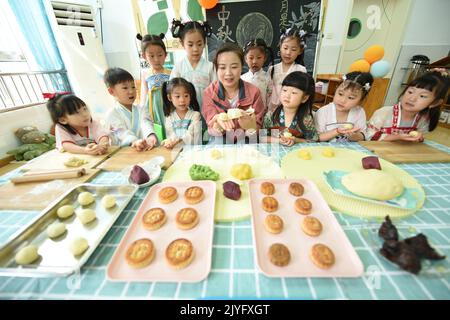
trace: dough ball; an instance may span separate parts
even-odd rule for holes
[[[413,137],[416,137],[420,134],[416,131],[411,131],[410,130],[409,135]]]
[[[64,219],[69,217],[73,215],[74,211],[74,207],[71,205],[65,205],[57,209],[57,214],[59,218]]]
[[[37,246],[33,245],[29,245],[19,250],[15,256],[15,262],[20,265],[26,265],[30,264],[36,260],[37,260],[39,256],[38,254],[38,250]]]
[[[353,129],[353,124],[348,123],[343,125],[344,129],[349,130]]]
[[[65,224],[60,222],[57,222],[52,224],[47,227],[47,234],[49,237],[50,238],[56,238],[63,234],[65,231],[66,233],[66,226]]]
[[[77,216],[83,224],[87,224],[96,219],[96,214],[94,210],[90,209],[84,209],[77,213]]]
[[[245,180],[249,179],[253,177],[252,168],[249,164],[243,163],[239,164],[236,164],[232,166],[231,171],[231,175],[237,179],[241,180]]]
[[[372,199],[383,201],[394,199],[402,194],[404,189],[403,185],[395,177],[380,170],[374,169],[370,169],[366,170],[359,170],[345,175],[342,179],[342,183],[347,190],[359,196]]]
[[[229,120],[229,118],[227,114],[228,113],[220,113],[218,117],[218,119],[223,120],[221,121],[225,121]]]
[[[89,162],[85,160],[80,158],[75,157],[71,157],[66,161],[64,163],[65,166],[70,167],[79,167],[83,165],[88,163]]]
[[[297,155],[301,158],[305,160],[309,160],[313,157],[311,157],[311,153],[307,150],[302,149],[302,150],[299,151]]]
[[[107,209],[114,207],[116,204],[116,200],[114,196],[110,195],[106,195],[102,198],[101,202],[103,207]]]
[[[211,152],[211,158],[215,160],[220,159],[222,157],[222,153],[218,150],[217,149],[213,149]]]
[[[335,153],[333,149],[331,148],[325,148],[324,150],[323,148],[322,154],[323,156],[328,157],[334,157],[335,155]]]
[[[88,242],[85,238],[79,237],[80,238],[75,238],[70,245],[70,249],[71,253],[75,256],[81,255],[82,253],[86,251],[86,250],[89,246]]]
[[[95,199],[93,195],[89,192],[83,192],[78,195],[78,201],[82,206],[88,205],[95,201]]]

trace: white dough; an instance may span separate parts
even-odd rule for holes
[[[401,182],[400,182],[394,177],[380,170],[374,169],[370,169],[368,170],[359,170],[345,175],[342,179],[342,184],[351,192],[360,196],[381,201],[390,200],[397,197],[403,193],[404,188]]]
[[[70,250],[74,256],[77,256],[83,253],[89,246],[88,242],[85,238],[79,237],[80,238],[75,238],[70,245]]]
[[[78,201],[82,206],[88,205],[95,201],[95,199],[93,195],[89,192],[83,192],[78,195]]]
[[[58,217],[64,219],[69,217],[73,215],[74,211],[74,207],[71,205],[65,205],[59,208],[58,207],[57,213]]]
[[[90,209],[84,209],[77,213],[77,216],[83,224],[87,224],[96,219],[96,214],[94,210]]]
[[[15,256],[15,260],[17,264],[21,265],[25,265],[29,264],[33,262],[39,257],[38,253],[38,249],[37,246],[33,245],[29,245],[19,250],[19,251]]]
[[[66,230],[66,228],[65,224],[60,222],[57,222],[52,224],[47,227],[47,235],[51,238],[56,238],[63,234]]]
[[[104,208],[108,209],[114,207],[116,204],[116,200],[114,196],[110,195],[106,195],[102,198],[101,202]]]

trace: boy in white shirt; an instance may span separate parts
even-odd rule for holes
[[[152,121],[147,108],[133,104],[136,98],[136,89],[134,79],[130,73],[123,69],[119,68],[110,68],[105,72],[104,81],[110,94],[115,98],[116,102],[114,106],[107,115],[106,122],[111,132],[111,139],[113,143],[122,146],[131,146],[138,151],[145,151],[153,148],[158,142],[157,138],[154,132]]]

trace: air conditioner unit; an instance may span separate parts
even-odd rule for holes
[[[68,77],[74,92],[78,96],[87,104],[96,119],[102,122],[105,112],[113,105],[114,101],[107,91],[103,81],[103,75],[108,67],[102,45],[97,33],[96,24],[94,18],[94,12],[92,6],[80,4],[51,1],[46,1],[46,8],[50,22],[59,50],[67,71]]]

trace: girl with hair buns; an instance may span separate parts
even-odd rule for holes
[[[184,23],[178,20],[174,19],[172,23],[171,31],[174,38],[179,38],[182,45],[186,52],[186,56],[175,64],[170,76],[170,78],[182,77],[193,84],[195,88],[198,101],[201,107],[203,99],[203,92],[209,84],[216,80],[216,76],[214,71],[213,64],[202,57],[206,43],[206,38],[211,35],[211,28],[207,22],[203,22],[191,21]]]
[[[364,133],[366,129],[366,114],[361,104],[367,96],[374,80],[370,73],[360,72],[352,72],[343,76],[343,81],[336,90],[332,103],[322,107],[316,112],[315,117],[316,128],[319,132],[321,141],[338,141],[343,142],[364,140]]]
[[[309,35],[302,30],[290,28],[282,32],[280,39],[280,45],[279,43],[280,50],[281,62],[272,67],[272,66],[267,70],[271,78],[271,97],[268,103],[269,111],[273,111],[280,103],[280,96],[283,79],[290,73],[295,71],[308,72],[304,66],[304,61],[305,38]]]
[[[161,92],[162,83],[169,80],[170,74],[170,70],[164,68],[164,64],[167,54],[166,47],[162,39],[164,38],[164,34],[156,35],[145,35],[143,38],[139,33],[137,37],[141,42],[142,55],[151,67],[142,71],[141,78],[141,104],[145,102],[145,106],[148,106],[150,116],[153,121],[155,134],[156,134],[160,142],[165,138],[165,130],[164,126],[165,122]]]

